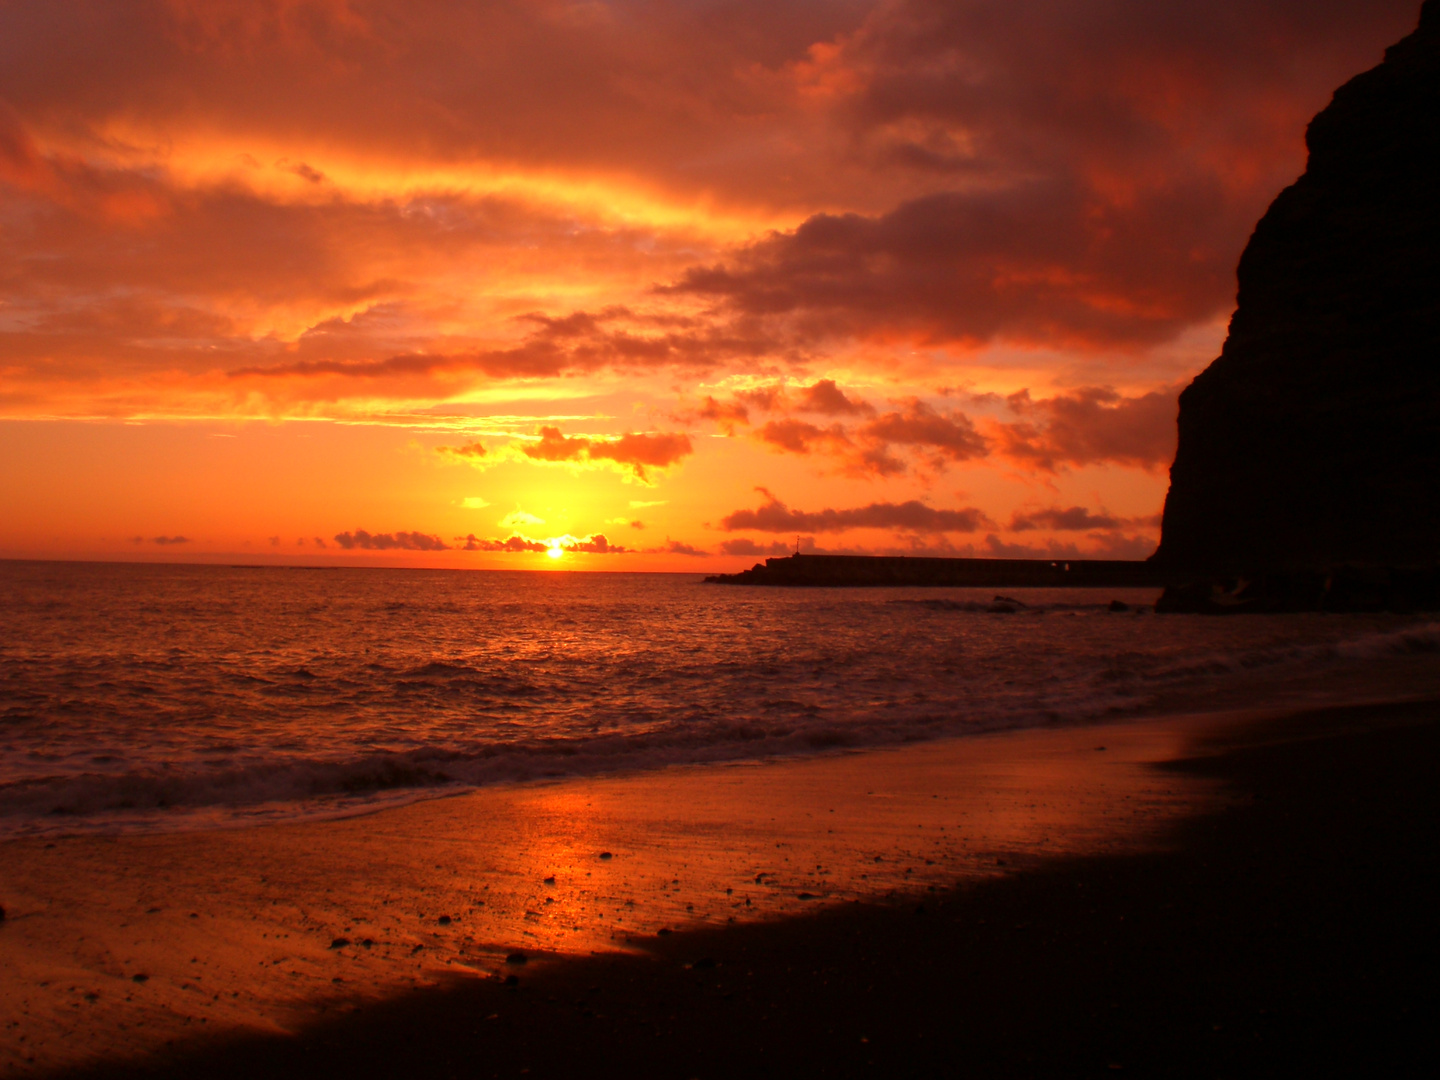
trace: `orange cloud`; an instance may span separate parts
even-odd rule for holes
[[[189,517],[207,481],[155,486],[167,509],[123,529],[151,538],[184,519],[214,539],[166,550],[218,552],[228,537],[327,533],[325,521],[271,513],[322,487],[351,507],[348,520],[405,519],[424,498],[444,536],[468,531],[458,470],[433,469],[381,442],[443,444],[440,459],[486,469],[487,498],[530,505],[522,462],[558,465],[545,483],[599,499],[596,469],[677,489],[649,535],[718,519],[751,482],[822,483],[836,516],[919,504],[938,473],[985,472],[986,512],[1032,536],[1138,536],[1173,446],[1173,388],[1212,358],[1233,301],[1235,260],[1264,205],[1303,167],[1305,119],[1414,23],[1416,0],[1221,0],[1204,6],[1136,0],[770,0],[475,4],[451,0],[9,0],[0,9],[0,414],[6,457],[6,536],[54,537],[70,511],[49,507],[52,424],[76,423],[137,475],[162,476],[144,425],[306,421],[310,441],[282,466],[251,444],[227,463],[245,503]],[[1069,506],[1010,516],[1033,497],[1035,480],[1087,466],[1095,499],[1127,511],[1118,528],[1067,529]],[[453,558],[402,533],[340,534],[421,561]],[[909,550],[962,551],[910,509]],[[385,486],[356,482],[358,445],[373,451],[363,471],[394,469]],[[682,566],[684,552],[655,549],[636,564]],[[84,535],[102,535],[115,516],[97,510]],[[506,551],[519,534],[476,540]],[[945,398],[940,385],[991,392]],[[609,521],[620,502],[583,511]],[[95,492],[124,488],[106,473]]]
[[[436,448],[437,453],[467,460],[483,459],[487,454],[487,449],[483,443],[477,440],[457,447],[441,446]]]
[[[792,549],[787,543],[778,541],[767,544],[758,543],[748,538],[733,538],[720,543],[720,549],[724,554],[738,556],[755,556],[782,557],[791,553]]]
[[[831,382],[823,393],[837,395],[845,406],[837,407],[833,397],[826,398],[824,410],[813,408],[814,391],[825,383],[816,383],[800,401],[812,411],[837,411],[870,416],[868,420],[851,428],[837,422],[824,427],[793,417],[769,421],[754,432],[757,438],[774,449],[801,455],[822,454],[835,458],[842,471],[857,476],[890,476],[905,472],[909,465],[892,451],[898,446],[914,453],[929,469],[942,470],[951,464],[985,458],[989,447],[987,440],[977,432],[970,418],[958,411],[943,413],[919,399],[912,399],[900,410],[879,414],[867,403],[849,400]],[[789,400],[776,392],[769,396],[771,407],[784,407]]]
[[[553,462],[608,462],[630,469],[638,479],[647,480],[647,468],[665,468],[673,465],[694,452],[690,437],[681,433],[629,433],[612,440],[601,440],[578,437],[565,437],[556,427],[546,426],[541,428],[539,441],[523,446],[522,453],[533,460]]]
[[[724,517],[719,526],[726,531],[753,530],[772,533],[837,532],[859,529],[897,529],[912,532],[938,533],[949,532],[971,533],[994,523],[982,512],[974,508],[938,509],[915,500],[900,503],[876,502],[862,507],[837,510],[830,508],[812,512],[792,510],[765,489],[760,488],[767,501],[755,510],[737,510]]]
[[[461,550],[491,552],[547,552],[557,547],[565,552],[604,554],[626,554],[634,550],[619,545],[611,544],[603,533],[595,533],[580,538],[567,536],[546,540],[536,540],[517,533],[503,539],[487,539],[478,537],[473,534],[456,538],[456,542],[464,541]]]
[[[1047,399],[1032,399],[1026,390],[1007,397],[1007,404],[1021,419],[1015,422],[993,422],[988,429],[1000,453],[1020,463],[1052,472],[1063,466],[1108,463],[1150,469],[1164,467],[1174,457],[1179,386],[1127,398],[1111,388],[1083,388]]]
[[[416,532],[405,532],[372,534],[361,528],[352,532],[337,534],[333,539],[342,549],[426,551],[438,551],[445,550],[449,547],[437,536]]]

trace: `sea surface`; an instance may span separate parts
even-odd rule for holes
[[[923,589],[788,590],[704,585],[698,575],[272,568],[0,562],[0,836],[97,831],[190,829],[351,813],[482,785],[698,763],[837,752],[1016,727],[1073,724],[1143,713],[1168,696],[1218,688],[1268,669],[1294,677],[1440,649],[1440,624],[1425,616],[1155,616],[1153,590],[1009,590]]]

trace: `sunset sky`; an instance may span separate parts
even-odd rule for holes
[[[922,554],[1147,556],[1154,548],[1172,452],[1176,393],[1218,353],[1234,303],[1236,261],[1257,218],[1304,166],[1304,125],[1338,87],[1414,27],[1419,0],[622,0],[570,3],[553,0],[0,0],[0,557],[337,562],[425,566],[720,571],[794,549]]]

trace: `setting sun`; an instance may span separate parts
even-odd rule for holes
[[[1256,220],[1305,166],[1304,121],[1414,23],[1416,0],[1342,0],[1318,27],[1281,33],[1288,15],[1252,14],[1274,56],[1177,29],[1162,3],[1120,35],[1084,0],[863,0],[842,4],[606,0],[485,5],[387,0],[169,0],[111,16],[126,35],[123,51],[82,5],[0,4],[0,43],[26,42],[0,66],[0,213],[7,224],[0,287],[0,461],[0,557],[520,570],[548,556],[577,570],[734,572],[792,551],[903,556],[1144,559],[1156,551],[1181,387],[1219,354],[1235,303],[1234,268]],[[1037,31],[1027,4],[1074,13]],[[545,72],[543,95],[515,72]],[[1164,71],[1163,109],[1148,82]]]
[[[1417,1074],[1436,1052],[1440,789],[1440,362],[1440,0],[0,0],[0,1017],[0,1075],[437,1079],[462,1071],[515,1076],[802,1075]]]

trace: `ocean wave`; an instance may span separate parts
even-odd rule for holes
[[[427,747],[405,752],[368,753],[332,761],[283,756],[220,768],[196,764],[159,770],[42,776],[0,785],[0,836],[151,827],[162,810],[171,828],[183,827],[187,811],[242,810],[264,805],[349,797],[352,810],[356,796],[409,790],[418,797],[435,788],[461,789],[554,778],[591,776],[672,766],[783,757],[902,744],[949,734],[976,733],[1055,722],[1056,708],[1039,706],[1012,715],[966,716],[937,712],[866,722],[822,717],[811,704],[787,701],[774,703],[797,722],[787,724],[746,719],[715,719],[701,723],[674,724],[632,734],[610,733],[477,744],[467,747]],[[1076,721],[1113,712],[1125,702],[1121,697],[1091,697],[1087,702],[1069,701],[1062,708],[1066,719]]]
[[[1400,630],[1376,633],[1338,644],[1335,648],[1336,655],[1354,659],[1361,659],[1413,655],[1440,652],[1440,622],[1433,622]]]
[[[88,587],[82,603],[0,605],[0,834],[198,827],[353,811],[485,785],[703,763],[840,752],[1006,728],[1081,723],[1145,710],[1160,696],[1183,697],[1266,671],[1305,673],[1440,650],[1440,623],[1397,617],[1302,615],[1223,620],[1131,614],[1155,599],[1151,590],[970,590],[865,592],[705,590],[683,577],[362,574],[226,578],[227,570],[144,568],[108,577],[100,570],[51,571],[53,589]],[[0,566],[0,594],[9,578],[25,569]],[[1115,598],[1132,612],[1110,613]]]
[[[1115,608],[1111,599],[1093,602],[1076,602],[1072,600],[1024,600],[1003,594],[996,594],[990,599],[913,598],[907,597],[888,600],[889,604],[932,611],[974,614],[1026,614],[1033,615],[1056,614],[1141,614],[1153,611],[1153,604],[1135,600],[1121,601],[1123,607]]]

